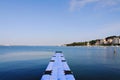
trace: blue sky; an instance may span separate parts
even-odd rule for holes
[[[103,38],[107,36],[116,35],[120,35],[120,0],[0,0],[0,44],[4,45],[2,44],[8,45],[6,44],[15,45],[61,45],[67,43],[83,41],[87,41],[89,40]]]

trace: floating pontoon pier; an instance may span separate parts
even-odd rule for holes
[[[75,79],[72,72],[69,67],[61,51],[56,51],[56,52],[52,57],[47,67],[47,68],[42,77],[41,80],[75,80]]]

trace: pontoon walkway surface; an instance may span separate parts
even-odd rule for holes
[[[46,70],[43,75],[41,79],[42,80],[75,80],[75,79],[72,72],[69,67],[61,51],[56,51],[56,52],[52,57],[46,69]]]

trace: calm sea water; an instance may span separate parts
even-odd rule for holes
[[[6,47],[4,46],[0,46],[0,80],[40,80],[42,75],[46,68],[52,55],[53,55],[55,51],[63,51],[65,57],[70,67],[73,72],[76,79],[77,80],[120,80],[120,47],[116,47],[116,54],[113,53],[115,47],[64,47],[46,46],[28,46],[10,46]]]

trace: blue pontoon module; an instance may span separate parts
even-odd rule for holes
[[[75,80],[75,79],[72,72],[69,67],[61,51],[56,51],[56,52],[52,57],[47,67],[47,68],[42,77],[41,80]]]

